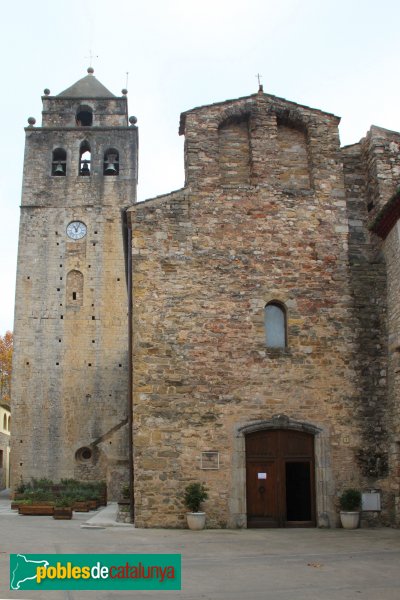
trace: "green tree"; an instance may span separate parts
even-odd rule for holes
[[[11,331],[7,331],[2,337],[0,334],[0,401],[6,404],[10,405],[11,381],[12,365],[13,343],[13,335]]]

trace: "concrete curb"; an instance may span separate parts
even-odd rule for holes
[[[94,529],[103,529],[109,527],[125,527],[134,528],[134,525],[130,524],[117,522],[118,504],[115,502],[111,502],[105,507],[99,511],[85,522],[81,524],[81,528]]]

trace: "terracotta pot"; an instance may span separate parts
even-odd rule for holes
[[[200,530],[204,529],[205,525],[205,521],[206,515],[204,512],[198,512],[194,513],[186,513],[188,527],[192,530]]]

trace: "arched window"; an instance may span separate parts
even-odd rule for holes
[[[91,152],[89,143],[87,141],[81,142],[80,152],[79,175],[84,176],[89,176],[91,173]]]
[[[286,348],[286,312],[284,306],[277,302],[270,302],[265,307],[264,312],[265,334],[266,346],[269,348]]]
[[[83,300],[84,278],[83,274],[77,270],[72,270],[67,274],[66,287],[66,305],[69,307],[73,306],[78,307],[83,305]]]
[[[52,176],[66,176],[66,169],[67,155],[65,150],[61,148],[56,148],[52,154]]]
[[[10,431],[11,427],[11,416],[9,416],[8,419],[8,431]]]
[[[3,430],[7,431],[7,417],[5,413],[3,416]]]
[[[78,108],[76,115],[76,122],[77,126],[92,126],[93,120],[93,112],[91,107],[86,105],[83,105]]]
[[[107,176],[113,176],[119,174],[119,154],[117,150],[113,148],[109,148],[111,149],[106,150],[104,154],[104,159],[103,174]]]

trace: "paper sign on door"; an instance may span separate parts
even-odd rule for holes
[[[258,475],[258,479],[261,480],[266,480],[267,478],[267,473],[260,473],[260,472],[256,475]]]

